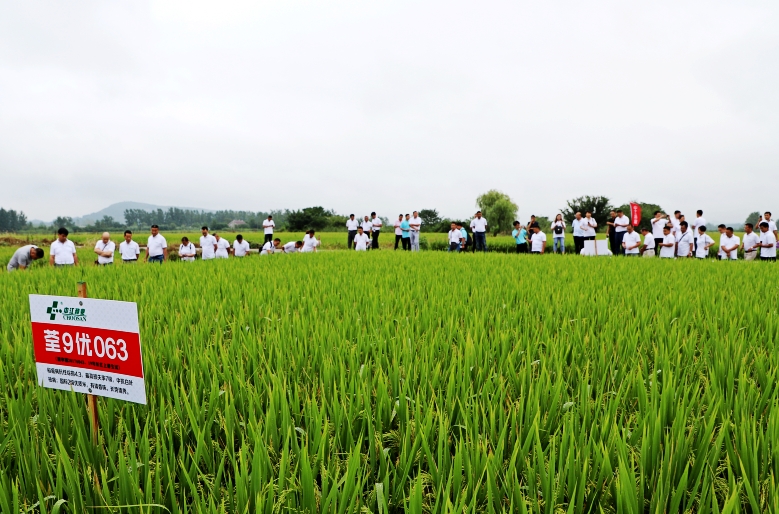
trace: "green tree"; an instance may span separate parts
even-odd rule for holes
[[[641,208],[641,219],[637,229],[638,230],[645,228],[652,230],[651,220],[654,218],[654,213],[657,211],[666,212],[657,204],[646,203],[633,200],[633,203],[639,204]],[[630,202],[619,207],[629,219],[631,217]]]
[[[508,195],[497,190],[491,190],[479,196],[476,200],[477,205],[481,211],[483,216],[487,219],[488,225],[494,236],[501,232],[506,233],[511,231],[513,222],[517,216],[518,206],[512,201]]]
[[[441,217],[436,209],[423,209],[418,212],[419,216],[422,220],[422,224],[420,230],[424,232],[433,232],[438,230],[442,221]]]
[[[747,223],[751,223],[752,225],[756,227],[757,226],[757,222],[761,215],[761,213],[756,211],[751,213],[746,217],[745,224]]]
[[[598,228],[605,231],[606,223],[608,219],[608,214],[613,208],[610,203],[610,199],[603,196],[583,196],[567,201],[567,208],[561,210],[567,225],[570,226],[574,218],[576,212],[581,212],[583,217],[586,211],[590,211],[598,224]]]
[[[318,230],[322,230],[328,225],[331,216],[336,215],[331,211],[329,211],[320,206],[308,207],[298,211],[293,211],[289,212],[286,222],[288,230],[293,231],[302,231],[311,229]]]

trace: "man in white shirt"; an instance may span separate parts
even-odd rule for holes
[[[292,241],[285,244],[282,249],[284,253],[299,253],[303,246],[303,241]]]
[[[375,212],[371,212],[372,234],[372,249],[379,250],[379,238],[381,227],[384,225],[380,218],[378,218]]]
[[[745,226],[745,234],[742,243],[742,248],[744,252],[744,257],[746,261],[754,261],[757,255],[758,245],[760,241],[759,235],[755,233],[753,224],[747,223]]]
[[[151,226],[151,234],[147,240],[147,247],[145,257],[145,262],[159,263],[163,263],[167,258],[168,251],[166,239],[160,234],[158,225],[155,224]]]
[[[660,258],[668,258],[672,259],[675,258],[676,250],[676,241],[675,237],[671,233],[671,227],[666,226],[664,229],[664,236],[663,241],[660,245]]]
[[[449,244],[448,251],[451,252],[460,252],[462,247],[462,233],[455,222],[452,222],[450,226],[450,230],[448,234],[448,240]]]
[[[586,211],[585,216],[582,220],[580,224],[581,229],[584,234],[584,240],[595,240],[596,234],[596,229],[598,225],[597,221],[593,218],[591,211]]]
[[[708,257],[710,247],[715,244],[714,240],[706,233],[706,229],[705,225],[698,228],[698,245],[695,251],[695,256],[700,259],[704,259]]]
[[[771,219],[772,215],[771,211],[766,211],[763,217],[759,220],[758,224],[764,221],[769,223],[769,232],[770,230],[779,241],[779,234],[777,231],[777,224]]]
[[[202,236],[200,238],[201,256],[202,260],[210,260],[215,258],[216,251],[217,247],[217,243],[215,237],[209,234],[209,229],[205,225],[201,229]]]
[[[477,211],[475,216],[470,223],[474,241],[474,252],[481,250],[483,252],[487,252],[486,233],[488,225],[487,219],[483,217],[481,211]]]
[[[584,247],[584,232],[581,227],[582,221],[582,216],[580,212],[575,212],[575,218],[572,222],[573,236],[575,248],[575,254],[579,255]]]
[[[72,241],[68,240],[69,231],[66,228],[62,227],[57,231],[58,237],[51,245],[49,264],[52,266],[69,266],[78,265],[78,260],[75,247]]]
[[[676,210],[673,217],[669,217],[669,221],[671,224],[671,234],[676,238],[680,232],[679,225],[683,218],[683,216],[679,210]]]
[[[642,257],[647,258],[653,258],[655,255],[655,249],[657,244],[654,236],[654,232],[649,230],[648,228],[644,227],[641,231],[644,238],[644,243],[640,249]]]
[[[410,230],[410,237],[411,251],[420,251],[419,240],[419,236],[420,234],[422,221],[418,214],[418,211],[413,211],[413,217],[409,220]]]
[[[534,233],[531,237],[531,254],[544,254],[547,240],[546,234],[540,230],[541,229],[537,226],[532,229]]]
[[[740,245],[740,238],[734,234],[734,229],[731,227],[727,227],[725,234],[720,240],[720,250],[723,251],[723,260],[738,260],[738,249]]]
[[[634,229],[634,227],[628,222],[625,231],[622,236],[622,241],[621,245],[625,256],[639,256],[639,247],[642,245],[640,236]],[[619,215],[615,221],[615,225],[618,229],[620,225]],[[618,215],[621,213],[618,210]]]
[[[630,219],[625,215],[621,209],[618,208],[614,222],[615,239],[616,247],[619,253],[624,253],[626,249],[622,242],[630,224]],[[638,255],[638,247],[636,247],[635,255]],[[637,239],[638,234],[633,231]]]
[[[354,239],[355,247],[355,251],[367,251],[368,245],[370,240],[368,236],[365,232],[362,227],[358,227],[358,232]]]
[[[179,249],[179,257],[181,261],[188,262],[194,262],[197,254],[197,250],[194,244],[189,241],[188,237],[184,236],[181,240],[181,243]]]
[[[348,232],[347,245],[347,249],[351,250],[353,246],[353,241],[355,236],[356,236],[359,225],[360,225],[354,214],[351,214],[349,218],[346,222],[346,227]]]
[[[226,259],[229,257],[229,253],[231,248],[229,241],[221,237],[218,233],[214,233],[214,237],[216,241],[216,247],[215,258],[219,258]]]
[[[369,218],[369,216],[365,215],[363,220],[361,223],[361,228],[363,229],[363,233],[370,239],[372,233],[372,229],[373,225]]]
[[[124,233],[124,241],[119,244],[119,252],[124,264],[136,263],[138,260],[140,252],[140,248],[138,244],[132,240],[132,231],[126,230]]]
[[[693,236],[686,221],[682,221],[680,224],[680,231],[679,236],[676,242],[676,256],[683,258],[692,257],[693,254],[694,240]]]
[[[275,222],[273,220],[271,215],[269,215],[266,220],[263,221],[264,235],[264,243],[272,241],[275,226]]]
[[[694,223],[692,228],[695,236],[695,243],[697,249],[697,241],[698,233],[697,228],[702,226],[706,226],[706,220],[703,216],[703,210],[697,210],[697,216]]]
[[[268,255],[276,253],[280,253],[284,250],[281,246],[281,242],[279,238],[277,238],[269,242],[265,242],[261,250],[260,255]]]
[[[403,236],[403,232],[401,228],[401,224],[403,221],[403,215],[399,213],[398,221],[397,219],[394,223],[395,239],[394,250],[397,250],[399,245],[402,241]]]
[[[320,242],[315,236],[315,230],[309,230],[304,237],[303,242],[303,246],[300,252],[306,253],[317,252],[317,248],[320,244]]]
[[[233,244],[233,255],[236,257],[243,257],[249,254],[250,249],[250,245],[248,241],[244,240],[242,234],[237,234],[236,239]]]
[[[764,220],[759,226],[761,233],[758,245],[757,245],[760,249],[760,256],[762,261],[776,261],[776,248],[777,238],[770,229],[770,224]]]
[[[654,212],[654,217],[651,221],[652,231],[651,229],[652,236],[655,240],[655,244],[653,247],[653,249],[659,245],[662,241],[664,236],[663,229],[668,222],[669,224],[669,217],[660,211],[659,210]]]
[[[723,243],[723,239],[725,238],[726,227],[723,223],[718,226],[718,231],[720,234],[720,243],[717,249],[717,259],[722,260],[727,258],[721,247]]]
[[[110,240],[110,235],[108,232],[104,232],[100,241],[97,242],[94,249],[94,253],[98,255],[97,265],[112,265],[114,261],[115,243]]]

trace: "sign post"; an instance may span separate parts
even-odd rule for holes
[[[98,407],[97,396],[92,394],[87,394],[87,401],[88,411],[91,419],[92,437],[93,444],[97,445],[98,441],[99,426]],[[78,282],[77,287],[77,298],[87,298],[87,286],[86,282]]]

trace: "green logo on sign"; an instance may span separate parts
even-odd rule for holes
[[[86,321],[85,309],[81,308],[77,308],[65,307],[63,302],[53,301],[52,306],[47,308],[47,314],[49,314],[52,321],[56,319],[57,314],[61,315],[63,320],[72,321]]]

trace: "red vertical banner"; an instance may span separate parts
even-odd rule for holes
[[[641,206],[636,203],[630,203],[631,217],[631,222],[634,227],[639,226],[641,219]]]

